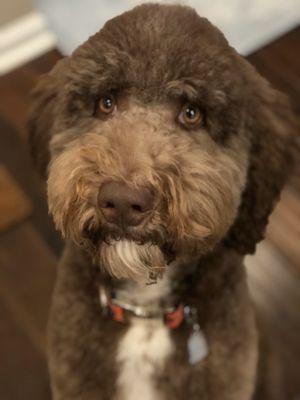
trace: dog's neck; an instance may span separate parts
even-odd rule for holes
[[[145,282],[141,283],[135,282],[131,280],[125,282],[118,288],[117,293],[118,298],[122,301],[128,302],[131,304],[144,306],[146,305],[155,303],[156,304],[161,303],[162,298],[167,298],[170,294],[172,290],[171,285],[169,274],[164,274],[164,276],[155,283],[150,285],[145,285]]]
[[[122,280],[114,280],[106,281],[104,284],[109,291],[115,296],[120,303],[129,304],[132,306],[136,306],[148,308],[152,310],[157,310],[171,307],[179,303],[186,295],[187,285],[190,289],[192,280],[195,282],[199,280],[198,260],[191,263],[182,265],[178,263],[174,262],[167,266],[163,275],[154,282],[147,282],[147,279],[138,282],[130,279]]]
[[[72,258],[68,261],[78,265],[78,278],[82,282],[87,280],[94,285],[103,284],[108,290],[117,291],[118,298],[131,304],[136,305],[146,306],[150,304],[157,306],[173,304],[179,300],[184,299],[193,298],[195,293],[199,297],[199,286],[205,298],[205,290],[206,282],[211,279],[216,280],[218,285],[223,285],[227,286],[231,279],[231,275],[236,275],[236,271],[241,270],[242,257],[229,249],[221,247],[217,249],[209,255],[202,257],[192,263],[182,265],[172,264],[168,266],[162,279],[158,279],[157,283],[150,285],[143,283],[137,283],[132,280],[127,280],[121,281],[112,279],[106,274],[101,272],[100,268],[92,264],[91,258],[84,252],[77,247],[68,243],[66,254],[67,258]],[[214,281],[211,285],[215,285]]]

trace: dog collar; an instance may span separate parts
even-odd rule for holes
[[[171,307],[162,308],[159,310],[155,310],[142,306],[137,306],[123,302],[117,299],[111,292],[101,285],[99,287],[99,298],[103,314],[115,321],[125,323],[129,322],[130,317],[134,317],[148,319],[162,319],[166,326],[171,329],[176,329],[182,324],[186,317],[185,313],[187,309],[181,304]]]
[[[161,319],[169,329],[178,329],[185,320],[191,328],[190,334],[187,340],[187,348],[188,360],[191,365],[196,364],[204,359],[209,353],[209,347],[205,335],[200,328],[196,308],[187,306],[180,304],[174,307],[163,308],[159,311],[154,311],[142,306],[136,306],[118,301],[105,287],[99,285],[99,298],[103,314],[115,321],[123,323],[129,322],[131,317],[150,319],[152,318]]]

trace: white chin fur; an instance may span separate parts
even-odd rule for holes
[[[150,244],[145,244],[141,245],[135,242],[128,240],[120,240],[111,243],[111,244],[102,243],[99,251],[100,265],[112,276],[119,279],[126,278],[130,278],[136,281],[147,280],[150,271],[151,272],[162,271],[165,266],[165,260],[163,254],[158,246]]]

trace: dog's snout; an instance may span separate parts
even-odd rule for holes
[[[98,195],[99,205],[102,213],[107,222],[119,225],[123,227],[130,226],[136,226],[142,223],[142,221],[152,212],[154,201],[154,197],[151,191],[146,187],[131,187],[125,183],[117,182],[109,182],[102,185]]]

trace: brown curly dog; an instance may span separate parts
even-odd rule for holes
[[[29,127],[33,154],[40,169],[47,178],[49,208],[58,229],[66,239],[66,248],[59,266],[49,327],[49,365],[54,400],[201,400],[251,400],[257,385],[258,338],[254,315],[248,294],[243,257],[254,252],[256,243],[262,239],[269,215],[285,181],[293,156],[296,128],[286,97],[273,89],[227,42],[223,35],[204,18],[199,17],[193,9],[182,6],[145,4],[111,20],[69,57],[60,61],[50,73],[42,78],[33,95],[33,106]]]

